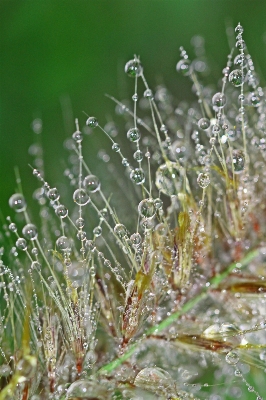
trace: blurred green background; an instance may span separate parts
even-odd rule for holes
[[[0,208],[5,216],[8,212],[7,202],[15,187],[14,164],[19,167],[25,192],[28,197],[37,185],[27,164],[32,160],[27,149],[36,139],[30,128],[32,119],[40,116],[43,120],[43,133],[41,139],[44,150],[44,158],[47,177],[53,185],[57,183],[63,171],[60,160],[64,159],[63,140],[72,133],[74,128],[73,117],[79,117],[82,125],[85,121],[84,109],[89,115],[96,115],[103,125],[108,117],[114,115],[114,104],[103,95],[109,93],[120,99],[131,98],[133,91],[133,82],[123,73],[124,65],[135,53],[140,55],[151,87],[163,80],[180,99],[192,97],[188,85],[184,86],[185,79],[176,73],[175,66],[179,58],[179,48],[182,44],[190,53],[191,49],[190,38],[197,34],[204,35],[207,53],[213,61],[213,74],[207,79],[217,82],[225,65],[229,49],[226,34],[226,24],[236,25],[240,20],[245,29],[244,37],[256,64],[263,71],[266,61],[266,0],[163,0],[159,1],[151,0],[108,0],[104,1],[58,0],[13,1],[1,0],[0,5],[0,42],[1,48],[0,67]],[[85,155],[96,163],[95,155],[101,146],[107,146],[107,142],[99,132],[89,139]],[[63,117],[62,108],[66,108],[63,104],[71,104],[67,117]],[[124,141],[121,135],[116,141]]]

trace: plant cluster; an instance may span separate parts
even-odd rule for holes
[[[72,207],[66,206],[58,189],[45,179],[41,148],[36,144],[30,147],[34,158],[33,174],[41,185],[33,194],[40,207],[39,224],[35,223],[23,195],[20,179],[17,174],[17,192],[10,197],[9,204],[16,214],[6,219],[2,239],[7,242],[1,250],[0,275],[1,311],[0,326],[0,399],[36,400],[99,399],[103,400],[202,399],[217,400],[234,398],[262,400],[264,394],[266,359],[266,320],[265,316],[266,268],[265,150],[266,116],[265,90],[261,86],[243,38],[243,28],[239,23],[236,28],[236,42],[223,69],[219,92],[201,82],[209,66],[205,56],[203,39],[198,36],[194,38],[196,57],[192,63],[183,47],[176,70],[192,81],[196,101],[190,106],[185,100],[178,103],[164,86],[158,86],[153,93],[146,80],[140,59],[136,56],[126,64],[125,71],[134,84],[132,107],[113,98],[118,113],[125,121],[128,142],[133,150],[133,158],[126,158],[115,138],[118,132],[114,121],[102,126],[95,117],[88,116],[83,130],[76,119],[76,130],[65,144],[70,153],[69,166],[65,171],[73,196]],[[123,222],[118,203],[113,203],[84,157],[82,142],[97,131],[108,136],[113,151],[121,160],[125,173],[120,172],[118,183],[129,217]],[[34,120],[33,131],[41,132],[41,120]],[[109,155],[101,151],[102,160],[109,161]]]

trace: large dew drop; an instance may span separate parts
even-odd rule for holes
[[[16,193],[11,196],[9,200],[9,206],[14,209],[17,213],[22,212],[26,210],[26,202],[24,197],[22,194]]]
[[[242,70],[236,69],[231,72],[229,76],[229,82],[230,82],[236,87],[238,87],[242,85],[244,81],[244,77],[241,71]]]
[[[182,183],[179,170],[177,164],[173,162],[168,162],[167,164],[163,164],[157,169],[156,176],[155,184],[159,191],[160,191],[168,196],[170,196],[176,194],[180,191]]]
[[[140,168],[136,168],[130,173],[130,177],[132,181],[138,185],[139,185],[145,182],[145,176],[143,170]]]
[[[38,232],[36,226],[32,224],[28,224],[23,227],[22,232],[25,238],[29,240],[35,240],[37,238],[38,234]]]
[[[129,61],[128,61],[125,66],[125,71],[127,74],[129,76],[133,78],[138,77],[142,74],[143,70],[143,68],[139,60],[138,59],[134,59]]]
[[[198,185],[203,189],[207,188],[207,187],[210,183],[210,178],[208,174],[206,173],[200,173],[198,176],[197,181]]]
[[[83,187],[88,191],[92,193],[96,192],[96,191],[100,190],[100,182],[98,178],[96,176],[92,175],[89,175],[85,177],[83,183]]]
[[[71,384],[67,391],[66,398],[67,399],[89,399],[98,398],[102,399],[104,395],[107,396],[107,394],[102,386],[94,382],[83,379],[81,379]]]
[[[161,368],[155,367],[141,369],[137,375],[135,379],[134,384],[138,387],[152,392],[157,394],[171,396],[175,395],[175,391],[174,382],[169,373]]]
[[[148,218],[152,218],[155,214],[155,208],[153,200],[153,199],[148,198],[150,199],[145,199],[140,202],[138,206],[138,211],[141,217]]]
[[[73,198],[74,202],[78,205],[83,206],[89,203],[90,202],[90,198],[84,189],[78,189],[74,191]]]

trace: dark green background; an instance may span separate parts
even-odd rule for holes
[[[7,201],[15,188],[14,165],[18,165],[22,176],[24,190],[28,197],[37,185],[27,165],[31,160],[28,154],[28,148],[35,139],[30,127],[32,119],[39,116],[43,119],[44,128],[42,138],[47,176],[53,185],[59,180],[63,170],[60,160],[64,157],[62,142],[74,129],[72,115],[69,114],[70,123],[66,125],[63,120],[61,102],[62,98],[70,98],[74,116],[80,118],[81,122],[85,121],[83,110],[92,115],[96,115],[104,125],[107,116],[114,114],[114,104],[103,95],[107,92],[121,99],[133,95],[133,81],[125,76],[123,70],[125,62],[135,53],[141,55],[147,77],[152,87],[161,79],[169,86],[179,99],[191,98],[191,93],[184,84],[185,79],[176,73],[175,66],[179,58],[179,46],[182,45],[191,52],[190,40],[193,35],[200,34],[205,37],[207,52],[213,62],[213,74],[208,79],[216,83],[225,64],[228,51],[228,44],[225,31],[227,22],[235,26],[240,20],[245,29],[245,40],[256,64],[264,74],[266,61],[266,1],[251,0],[247,1],[235,0],[195,0],[129,1],[113,0],[101,1],[57,0],[15,1],[1,0],[0,5],[1,30],[0,35],[1,55],[0,86],[0,207],[4,214],[8,212]],[[87,140],[86,156],[95,155],[100,147],[108,144],[98,131],[94,137]]]

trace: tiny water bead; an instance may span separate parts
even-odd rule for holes
[[[85,223],[85,220],[81,217],[79,217],[76,221],[76,225],[79,229],[84,227]]]
[[[207,130],[210,126],[210,120],[206,118],[201,118],[198,122],[199,129],[200,127],[203,130]]]
[[[137,184],[135,185],[139,185],[145,182],[145,176],[143,170],[141,168],[137,168],[133,170],[132,170],[130,174],[130,177],[133,182]]]
[[[152,90],[148,88],[148,90],[147,88],[144,92],[144,97],[152,100],[153,98],[153,94]]]
[[[56,246],[57,246],[59,250],[64,251],[69,250],[71,247],[69,239],[65,236],[60,236],[56,241]]]
[[[223,108],[225,106],[226,102],[226,98],[224,94],[220,92],[217,92],[212,98],[212,104],[214,107]]]
[[[121,162],[124,167],[128,167],[129,166],[129,162],[128,162],[127,158],[123,158]]]
[[[93,117],[89,117],[86,122],[86,125],[90,127],[90,128],[94,128],[98,126],[98,121],[95,117],[91,116]]]
[[[139,162],[143,160],[143,152],[140,150],[136,150],[138,151],[134,152],[133,157],[135,160]]]
[[[198,185],[203,189],[207,188],[210,183],[210,176],[206,173],[200,173],[198,176],[197,181]]]
[[[141,136],[140,132],[138,128],[132,128],[128,130],[127,134],[127,138],[132,142],[138,142]]]
[[[245,156],[242,150],[233,150],[232,153],[232,162],[235,175],[240,173],[244,170],[245,166]]]
[[[101,226],[98,226],[93,229],[93,234],[96,236],[94,237],[98,237],[101,236],[102,232],[102,230]]]
[[[112,148],[113,151],[118,152],[120,151],[120,147],[118,143],[113,143]]]
[[[143,68],[139,60],[135,58],[127,62],[125,66],[125,71],[127,74],[129,76],[133,78],[141,76],[142,72],[143,72]]]
[[[62,218],[66,218],[68,214],[68,209],[63,205],[59,205],[56,209],[56,213],[58,217]]]
[[[59,193],[57,189],[58,188],[53,188],[49,189],[47,194],[48,198],[52,201],[58,201],[60,197]]]
[[[77,143],[81,143],[83,139],[83,135],[82,132],[79,131],[75,131],[77,132],[74,132],[72,136],[73,140]]]
[[[191,72],[191,64],[189,60],[187,59],[182,59],[177,63],[176,68],[177,71],[182,73],[185,76],[189,75]]]
[[[90,198],[84,189],[78,189],[74,191],[73,195],[73,199],[76,204],[80,206],[83,206],[89,203],[90,202]]]
[[[153,200],[154,206],[156,210],[158,210],[162,209],[163,205],[163,201],[159,198],[157,198]]]
[[[242,85],[244,81],[244,77],[241,70],[237,69],[231,72],[229,76],[229,82],[230,82],[236,87],[238,87]]]
[[[37,238],[38,234],[38,232],[36,226],[33,224],[28,224],[23,227],[22,232],[25,238],[29,240],[35,240]]]
[[[94,175],[89,175],[85,177],[83,183],[83,187],[90,192],[93,193],[99,190],[100,190],[100,182],[98,178]]]
[[[239,361],[239,355],[234,351],[229,351],[231,352],[227,353],[225,358],[226,362],[230,365],[236,365]]]
[[[154,205],[153,199],[149,198],[141,201],[138,206],[138,211],[141,217],[148,218],[152,218],[155,214],[156,211]]]
[[[23,195],[19,193],[16,193],[12,195],[9,200],[9,206],[13,209],[18,213],[23,212],[26,210],[26,206],[27,206],[25,199]]]
[[[17,231],[17,227],[15,223],[10,223],[9,226],[9,230],[13,232],[16,232]]]
[[[16,242],[16,247],[21,250],[26,251],[27,249],[27,243],[25,239],[23,238],[18,238]]]
[[[131,235],[130,238],[131,241],[134,247],[139,247],[141,245],[142,239],[140,234],[139,233],[135,233]]]

